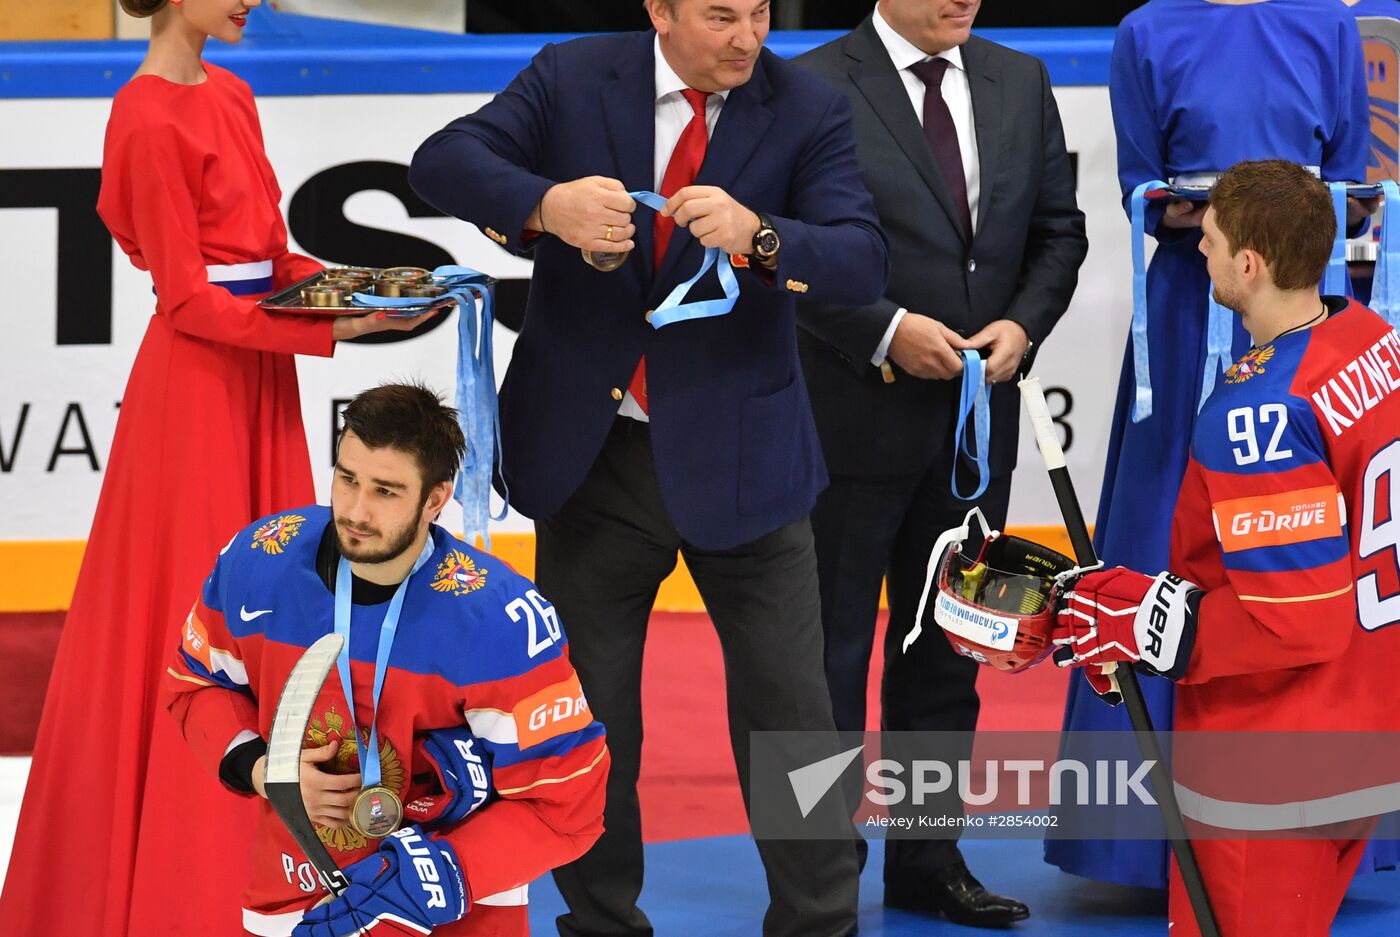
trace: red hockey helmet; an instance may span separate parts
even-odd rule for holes
[[[961,527],[943,533],[929,559],[928,575],[914,625],[903,645],[907,649],[920,634],[925,605],[936,583],[933,616],[956,652],[984,664],[1008,672],[1019,672],[1039,662],[1051,652],[1057,599],[1069,574],[1078,570],[1072,560],[1039,544],[991,530],[979,509],[970,510]],[[981,539],[968,539],[974,517],[981,526]]]

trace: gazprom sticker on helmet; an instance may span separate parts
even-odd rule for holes
[[[937,624],[945,630],[960,637],[997,650],[1010,650],[1014,648],[1019,625],[1016,619],[1000,616],[962,604],[945,592],[940,591],[937,597],[934,610],[934,618]]]

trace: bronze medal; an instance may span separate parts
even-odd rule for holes
[[[610,272],[619,268],[625,262],[631,251],[612,253],[594,252],[581,248],[582,257],[589,265],[602,272]]]
[[[351,817],[351,824],[355,830],[368,838],[381,839],[397,830],[402,820],[402,804],[397,795],[386,786],[374,786],[362,790],[354,802]]]

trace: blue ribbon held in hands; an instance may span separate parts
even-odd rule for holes
[[[727,253],[716,247],[708,247],[705,251],[701,266],[694,275],[674,288],[647,319],[654,328],[658,329],[676,322],[724,315],[730,312],[735,304],[740,290]],[[716,268],[717,275],[724,294],[723,298],[690,302],[682,302],[692,288],[712,267]],[[638,203],[658,211],[664,209],[667,199],[651,191],[635,191],[628,193]]]
[[[960,399],[956,423],[954,461],[951,483],[954,496],[963,501],[974,501],[984,493],[990,481],[988,451],[990,440],[990,416],[988,388],[985,379],[985,364],[978,351],[969,349],[961,352],[964,363]],[[978,487],[969,495],[961,494],[957,478],[958,454],[965,455],[976,463],[978,474]],[[975,452],[969,451],[965,428],[970,413],[973,420],[973,434],[975,438]]]

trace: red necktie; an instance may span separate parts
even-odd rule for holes
[[[680,135],[663,176],[659,194],[668,199],[680,189],[693,183],[704,160],[708,142],[706,119],[706,104],[708,93],[687,88],[681,92],[695,113]],[[654,269],[659,270],[671,237],[676,227],[674,218],[664,217],[658,212],[654,217]],[[643,411],[648,412],[644,355],[639,361],[628,389]]]

